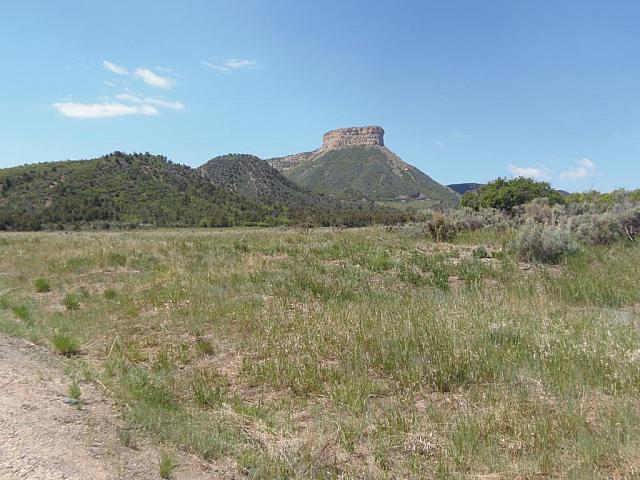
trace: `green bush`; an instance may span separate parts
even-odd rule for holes
[[[541,225],[529,220],[519,230],[513,244],[514,249],[519,259],[525,261],[538,261],[544,263],[557,263],[565,256],[575,252],[579,249],[567,230],[559,227]]]
[[[45,293],[50,291],[51,289],[49,282],[45,279],[43,278],[39,278],[35,280],[35,286],[36,292],[41,293]]]
[[[482,208],[494,208],[509,212],[513,211],[515,207],[525,204],[537,198],[547,198],[550,204],[563,203],[564,199],[560,193],[551,188],[550,184],[546,182],[539,182],[529,178],[519,177],[510,180],[503,178],[499,178],[481,187],[476,191],[464,193],[460,205],[478,210]]]

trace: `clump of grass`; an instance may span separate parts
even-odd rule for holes
[[[63,355],[68,357],[75,355],[79,353],[79,343],[72,337],[66,333],[57,333],[53,336],[52,341],[53,345],[56,351]]]
[[[26,322],[30,322],[31,320],[31,316],[28,307],[25,305],[17,305],[12,308],[12,310],[15,316],[20,319]]]
[[[72,311],[79,310],[80,306],[80,302],[77,296],[72,294],[68,294],[63,298],[62,302],[64,306],[68,311]]]
[[[106,289],[103,294],[105,299],[110,300],[117,298],[117,293],[114,289],[108,288],[110,289]]]
[[[36,292],[40,293],[44,293],[48,292],[52,289],[48,280],[44,278],[37,278],[34,283],[36,291]]]
[[[80,386],[77,380],[75,380],[69,385],[68,390],[68,397],[75,399],[80,399],[82,393],[81,390]]]
[[[192,380],[192,389],[195,401],[200,407],[206,407],[221,404],[226,397],[226,391],[224,378],[214,372],[206,371],[200,371],[195,373]]]
[[[477,259],[482,259],[490,257],[485,246],[480,245],[473,250],[472,256]]]
[[[135,440],[130,430],[125,428],[119,428],[117,431],[118,438],[120,442],[124,447],[129,448],[134,450],[138,448]]]
[[[159,464],[159,474],[161,478],[166,479],[170,479],[175,469],[177,468],[178,464],[174,457],[170,454],[166,452],[162,452],[160,457]]]
[[[110,266],[122,266],[126,265],[127,260],[127,256],[121,253],[117,252],[114,252],[108,255],[107,261]]]
[[[197,340],[195,345],[197,350],[203,355],[212,355],[215,351],[214,347],[211,342],[205,339],[199,338]]]
[[[235,241],[233,245],[235,250],[242,253],[247,253],[251,250],[247,242],[243,239],[239,239]]]

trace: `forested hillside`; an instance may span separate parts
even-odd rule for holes
[[[0,230],[36,230],[42,228],[63,228],[90,223],[101,227],[150,225],[157,226],[204,226],[267,225],[306,223],[321,225],[362,225],[377,222],[394,222],[403,220],[406,216],[368,204],[353,204],[348,208],[324,209],[293,208],[285,203],[243,194],[247,191],[242,188],[230,189],[215,185],[194,169],[170,162],[166,157],[147,154],[129,154],[115,152],[96,159],[34,164],[0,170]]]

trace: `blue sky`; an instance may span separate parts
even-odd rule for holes
[[[114,150],[147,151],[166,155],[176,162],[197,166],[217,155],[232,152],[253,153],[264,158],[315,149],[325,131],[344,126],[376,124],[385,127],[388,147],[442,183],[489,180],[498,176],[531,175],[568,190],[640,188],[640,1],[573,0],[337,1],[256,0],[126,1],[21,0],[0,5],[1,100],[0,125],[0,167],[34,162],[95,157]]]

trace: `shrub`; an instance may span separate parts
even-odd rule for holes
[[[590,215],[583,215],[574,217],[568,221],[577,240],[590,245],[606,245],[612,243],[620,238],[620,231],[613,216],[609,214],[594,214]]]
[[[70,311],[74,310],[78,310],[80,307],[80,303],[78,299],[75,295],[71,294],[68,294],[64,297],[62,302],[66,309]]]
[[[504,178],[499,178],[481,187],[475,191],[465,193],[461,200],[461,205],[467,207],[477,210],[483,208],[494,208],[509,212],[512,212],[515,207],[525,204],[537,198],[547,198],[550,204],[563,203],[564,199],[560,193],[551,188],[550,184],[546,182],[538,182],[532,179],[523,177],[520,177],[509,180]]]
[[[53,336],[52,342],[55,349],[61,354],[68,357],[79,353],[79,344],[74,338],[69,335],[65,333],[58,333]]]
[[[458,232],[458,228],[441,213],[434,213],[426,225],[431,236],[434,241],[448,241],[454,238]]]
[[[43,278],[39,278],[35,280],[35,286],[36,292],[41,293],[45,293],[50,291],[51,289],[49,282],[45,279]]]
[[[532,221],[527,221],[519,230],[513,246],[518,258],[524,261],[538,261],[544,263],[558,263],[564,256],[576,252],[578,248],[568,231],[564,228],[537,224]]]
[[[553,210],[550,206],[547,198],[537,198],[532,201],[524,205],[524,210],[526,218],[530,218],[539,223],[549,224],[551,222],[553,214]]]

